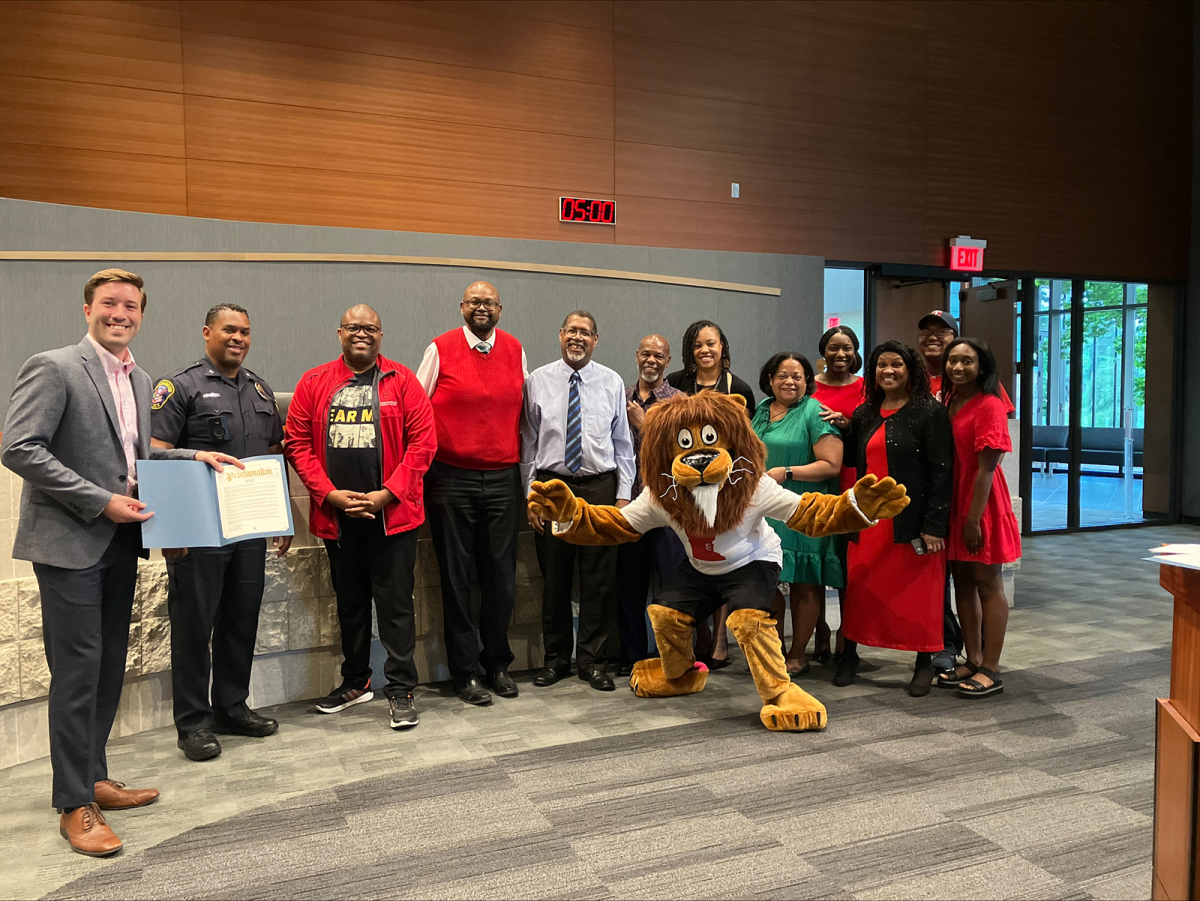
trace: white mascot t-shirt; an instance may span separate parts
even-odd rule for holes
[[[702,574],[723,575],[760,559],[782,566],[781,542],[773,528],[765,521],[767,517],[786,522],[797,510],[801,495],[784,488],[773,479],[763,475],[742,520],[736,527],[711,539],[690,536],[674,522],[649,489],[645,487],[639,497],[620,511],[633,529],[644,534],[655,527],[670,526],[679,537],[687,551],[690,562]]]

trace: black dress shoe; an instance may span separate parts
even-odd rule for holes
[[[602,669],[595,666],[581,668],[579,671],[579,678],[584,681],[588,682],[592,688],[602,691],[615,691],[615,685],[611,677]]]
[[[519,692],[517,685],[505,669],[501,669],[485,677],[485,683],[498,695],[505,698],[514,698],[518,696]]]
[[[477,678],[473,677],[465,682],[456,683],[455,691],[459,698],[466,703],[479,706],[489,705],[492,701],[491,695]]]
[[[203,729],[181,735],[176,743],[190,761],[203,761],[212,759],[220,755],[222,750],[219,742],[212,731],[208,729]]]
[[[622,662],[619,666],[617,672],[618,677],[628,677],[632,675],[633,664]]]
[[[854,680],[860,659],[856,652],[844,652],[837,668],[833,681],[833,685],[840,687],[845,687],[851,685]]]
[[[264,737],[274,734],[278,729],[278,721],[272,718],[264,717],[251,710],[247,710],[236,715],[214,716],[214,722],[213,731],[220,734],[229,734],[253,737]]]
[[[553,685],[570,674],[569,668],[563,669],[552,666],[548,666],[539,671],[533,680],[533,685],[540,687],[545,687]]]

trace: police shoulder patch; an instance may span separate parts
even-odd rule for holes
[[[262,398],[269,401],[274,400],[261,382],[255,381],[254,385],[257,391]]]
[[[163,378],[156,386],[153,392],[151,400],[151,409],[156,410],[161,409],[175,392],[175,387],[172,381]]]

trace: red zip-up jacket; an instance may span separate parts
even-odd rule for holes
[[[430,401],[413,373],[404,366],[379,355],[376,362],[380,371],[375,398],[375,416],[382,436],[381,465],[383,484],[397,499],[383,508],[385,533],[390,535],[416,528],[424,522],[423,478],[436,452],[436,424]],[[335,392],[356,376],[341,357],[306,372],[298,383],[288,411],[284,453],[310,493],[310,532],[321,539],[339,539],[337,509],[325,499],[336,488],[326,473],[327,434],[331,402]]]

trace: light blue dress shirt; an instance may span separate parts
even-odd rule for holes
[[[593,361],[578,371],[581,378],[580,399],[583,424],[582,433],[583,464],[576,476],[585,476],[617,470],[617,499],[630,500],[635,473],[635,454],[626,412],[625,388],[620,377],[616,372]],[[574,371],[561,358],[534,371],[525,383],[524,403],[521,427],[522,446],[521,467],[527,495],[538,470],[550,470],[565,476],[571,475],[565,464],[567,407],[570,378]]]

